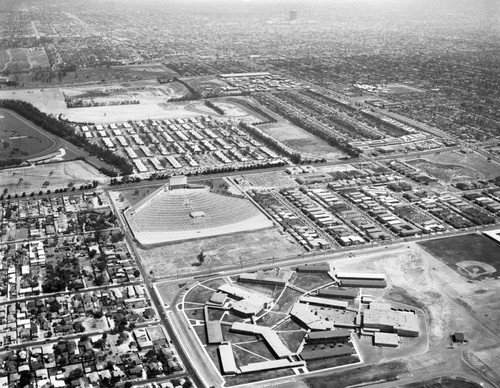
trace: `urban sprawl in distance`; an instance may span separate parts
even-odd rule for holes
[[[457,388],[500,387],[500,1],[489,0],[1,0],[0,13],[0,388],[187,388],[191,387],[292,388],[352,387]]]

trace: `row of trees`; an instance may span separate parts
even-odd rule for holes
[[[225,114],[224,110],[210,101],[209,100],[205,100],[205,106],[206,106],[213,110],[220,115],[224,115]]]
[[[0,107],[11,110],[15,112],[51,133],[67,141],[104,161],[104,162],[117,168],[121,175],[128,175],[133,173],[133,167],[127,159],[111,151],[89,142],[86,138],[76,133],[72,127],[66,121],[58,119],[41,111],[30,103],[18,100],[0,100]],[[116,172],[102,167],[99,171],[111,176],[119,175]]]
[[[278,163],[271,163],[268,161],[261,161],[253,165],[241,166],[237,168],[232,166],[222,166],[206,167],[203,173],[204,175],[226,173],[232,172],[237,170],[242,171],[247,171],[257,169],[269,168],[283,166],[287,164],[283,160]],[[129,183],[136,183],[141,182],[141,178],[137,177],[129,177],[125,176],[120,179],[116,178],[112,178],[109,185],[119,185]],[[152,173],[147,179],[149,181],[169,179],[173,176],[169,174]],[[194,174],[189,171],[185,176],[191,176]],[[194,175],[200,174],[197,171]]]
[[[259,125],[271,123],[276,123],[277,121],[275,118],[257,106],[253,105],[242,99],[235,99],[229,98],[228,101],[233,101],[238,104],[242,105],[248,109],[252,110],[265,119],[265,120],[258,123],[253,123],[253,125]]]
[[[170,101],[185,101],[198,100],[202,98],[201,94],[186,82],[181,80],[178,78],[174,78],[174,80],[182,84],[188,89],[189,93],[188,95],[180,97],[181,98],[170,99]]]
[[[12,167],[21,165],[24,162],[22,161],[24,160],[13,158],[10,159],[0,160],[0,168]]]

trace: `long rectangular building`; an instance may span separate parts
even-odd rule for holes
[[[228,344],[219,345],[219,353],[221,361],[223,374],[235,374],[239,372],[239,370],[236,365],[231,343],[226,343]]]
[[[278,275],[275,275],[262,272],[261,271],[253,273],[244,273],[239,276],[238,281],[250,283],[272,285],[285,286],[292,275],[291,271],[287,270],[281,270]]]
[[[219,76],[222,78],[230,78],[249,77],[255,77],[268,76],[271,74],[268,72],[251,72],[249,73],[234,73],[220,74]]]
[[[383,288],[387,287],[387,283],[386,280],[366,280],[348,279],[344,279],[340,281],[340,285],[343,287],[350,288]]]
[[[359,273],[341,272],[337,272],[335,276],[339,279],[360,280],[385,280],[386,278],[387,277],[383,274],[377,273]]]
[[[334,308],[341,309],[345,309],[349,306],[347,301],[341,301],[325,298],[316,297],[312,296],[304,296],[299,300],[302,302],[307,303]]]
[[[345,329],[335,329],[337,330],[317,331],[313,331],[308,334],[308,341],[311,343],[326,343],[331,342],[342,341],[350,338],[351,330]]]
[[[296,267],[296,271],[298,272],[309,273],[325,273],[330,272],[331,268],[330,264],[326,263],[320,263],[318,264],[307,264]]]
[[[320,289],[317,294],[318,297],[326,298],[343,299],[354,300],[357,296],[357,292],[353,290],[340,288],[335,288],[331,287],[333,288]]]
[[[379,346],[398,347],[399,345],[399,337],[397,334],[393,333],[375,332],[374,334],[374,338],[373,342],[375,346]]]
[[[207,340],[208,344],[219,344],[223,342],[224,341],[221,324],[220,321],[213,321],[207,320],[205,321],[207,336]]]

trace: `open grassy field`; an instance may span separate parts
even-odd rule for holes
[[[130,207],[134,205],[146,197],[151,194],[160,187],[163,185],[159,184],[157,185],[153,185],[145,187],[131,188],[129,189],[119,190],[119,192]]]
[[[209,308],[208,311],[208,316],[209,320],[213,320],[220,321],[225,311],[226,310],[222,309]]]
[[[216,278],[218,279],[214,279],[203,282],[203,285],[206,287],[216,290],[222,285],[226,283],[223,278]]]
[[[279,322],[287,317],[287,314],[283,313],[279,313],[272,311],[265,313],[261,318],[258,319],[257,324],[261,326],[264,326],[271,327],[275,325]]]
[[[2,187],[7,189],[10,194],[21,193],[25,192],[27,195],[33,192],[37,193],[41,190],[45,191],[49,189],[51,190],[68,187],[69,184],[75,185],[77,189],[81,185],[97,180],[102,182],[108,179],[93,167],[82,161],[67,162],[48,164],[44,164],[0,171],[0,180]]]
[[[310,377],[305,378],[305,381],[310,388],[327,388],[331,387],[331,382],[335,380],[335,388],[342,388],[352,386],[359,384],[366,384],[369,382],[392,381],[396,380],[398,375],[407,371],[405,363],[398,361],[391,362],[378,365],[364,366],[357,368],[355,373],[351,370],[345,370],[333,371],[325,375]]]
[[[240,346],[235,344],[234,346],[233,344],[233,352],[235,359],[237,365],[246,365],[250,363],[266,361],[266,359],[245,349]]]
[[[285,291],[281,295],[279,299],[276,302],[272,309],[274,312],[287,313],[290,311],[293,306],[298,300],[302,294],[300,292],[289,287],[286,287]],[[279,329],[282,330],[284,329]]]
[[[269,296],[274,299],[275,299],[280,295],[283,290],[283,287],[279,286],[268,285],[262,284],[239,282],[238,285],[247,289]]]
[[[186,295],[184,299],[185,302],[195,303],[199,303],[204,304],[208,301],[210,297],[214,292],[213,290],[202,286],[203,285],[198,285],[190,290]]]
[[[257,354],[262,357],[261,361],[268,360],[274,360],[275,358],[268,345],[262,340],[258,340],[258,341],[247,342],[238,344],[241,348],[245,349],[253,353]]]
[[[156,277],[188,274],[203,270],[210,270],[215,271],[223,267],[245,263],[282,256],[302,254],[302,250],[299,246],[290,242],[275,229],[271,228],[264,230],[216,237],[171,244],[160,247],[148,249],[137,248],[139,255],[147,271],[153,271]],[[198,266],[196,257],[203,250],[207,258],[202,266]]]
[[[422,159],[409,161],[408,163],[413,166],[428,173],[429,174],[449,184],[466,181],[477,180],[483,178],[483,174],[465,166],[450,164],[443,164]]]
[[[35,125],[12,111],[0,109],[0,159],[4,160],[13,158],[26,159],[43,155],[56,151],[59,145],[59,141],[45,132]]]
[[[275,329],[278,331],[293,331],[300,330],[302,327],[300,325],[290,318],[289,318],[282,323]]]
[[[401,385],[401,388],[477,388],[481,387],[481,386],[471,381],[459,378],[445,377],[435,379],[416,383],[412,383],[404,385]]]
[[[435,256],[439,258],[459,273],[471,279],[471,274],[463,270],[463,265],[456,265],[462,262],[471,262],[471,266],[475,262],[486,263],[495,268],[497,271],[491,274],[485,273],[484,276],[500,276],[500,246],[482,235],[476,234],[469,234],[469,235],[446,238],[421,242],[421,246]]]
[[[104,79],[105,83],[114,82],[126,82],[148,80],[155,80],[159,77],[172,77],[177,74],[159,63],[149,63],[151,64],[132,65],[126,66],[92,68],[80,69],[73,72],[69,72],[60,79],[55,76],[49,83],[50,87],[55,87],[65,85],[75,85],[102,84]],[[30,74],[19,74],[19,83],[27,87],[39,88],[41,87],[46,88],[47,84],[40,81],[34,81]]]
[[[500,165],[493,161],[488,161],[486,157],[476,153],[463,153],[459,151],[453,151],[427,155],[422,159],[414,159],[407,162],[437,177],[446,181],[455,181],[475,179],[492,179],[500,174]]]
[[[285,122],[280,122],[273,124],[267,124],[259,127],[271,135],[282,141],[289,146],[299,152],[323,158],[324,157],[328,159],[335,160],[341,157],[345,156],[345,154],[336,148],[331,146],[325,141],[313,135],[302,129]]]
[[[321,360],[313,360],[308,362],[308,370],[312,372],[317,371],[324,369],[337,367],[344,366],[350,364],[359,363],[359,358],[355,356],[344,356],[346,357],[341,357],[329,358]]]
[[[187,105],[185,109],[201,114],[213,116],[219,118],[235,118],[239,119],[250,116],[249,114],[238,106],[233,104],[226,103],[210,100],[217,106],[224,110],[224,115],[220,115],[210,108],[205,105],[204,102],[200,101],[193,102]]]
[[[278,334],[281,339],[286,346],[293,352],[297,351],[305,336],[306,332],[301,330],[299,331],[283,332]]]
[[[333,282],[333,280],[330,276],[325,273],[294,273],[290,279],[290,283],[306,291],[309,291],[319,287],[321,287]]]
[[[277,370],[273,370],[256,373],[240,374],[241,375],[230,376],[226,378],[226,386],[231,386],[244,384],[257,383],[261,381],[273,379],[277,379],[282,377],[296,375],[291,369],[279,369]],[[253,386],[252,384],[247,386]]]

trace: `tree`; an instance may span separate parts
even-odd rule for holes
[[[57,312],[61,309],[61,305],[60,304],[57,300],[58,299],[54,299],[50,304],[49,311],[52,312]]]
[[[96,286],[100,286],[104,284],[105,282],[105,277],[101,274],[102,275],[98,275],[94,280],[94,285]]]
[[[119,231],[115,233],[111,236],[111,241],[114,245],[115,244],[123,240],[124,236],[124,233],[121,231]]]
[[[203,251],[203,250],[198,254],[197,259],[200,265],[202,265],[205,261],[206,256]]]

